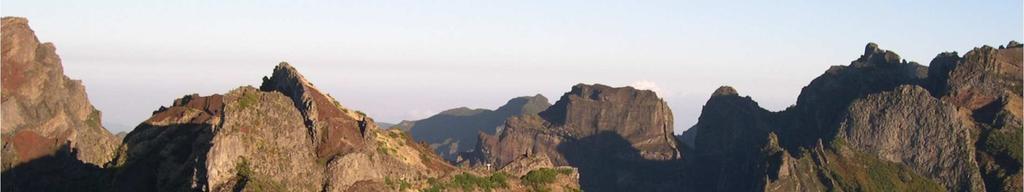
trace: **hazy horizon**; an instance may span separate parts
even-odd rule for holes
[[[90,101],[103,113],[104,124],[113,132],[128,131],[158,108],[186,94],[220,94],[243,85],[259,86],[262,76],[269,76],[277,62],[288,61],[318,87],[338,99],[344,106],[363,111],[381,122],[421,119],[450,108],[462,107],[495,109],[513,97],[542,94],[554,102],[575,83],[633,86],[654,90],[669,104],[675,117],[676,135],[695,124],[702,106],[717,86],[730,85],[774,112],[794,104],[801,88],[833,65],[846,65],[860,55],[868,41],[926,66],[937,53],[955,50],[962,55],[974,47],[1004,45],[1009,41],[1023,39],[1022,1],[1005,0],[986,2],[941,1],[923,4],[906,1],[834,2],[795,1],[743,3],[731,2],[659,2],[631,3],[579,1],[542,3],[538,1],[494,2],[459,1],[447,2],[217,2],[195,1],[157,2],[115,1],[65,2],[42,0],[3,0],[2,15],[28,18],[40,41],[55,43],[67,76],[84,81]]]

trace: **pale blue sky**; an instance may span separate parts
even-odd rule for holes
[[[864,1],[839,2],[801,1],[724,2],[720,1],[657,1],[635,2],[597,1],[226,1],[87,1],[5,0],[0,3],[1,15],[27,17],[41,41],[55,42],[69,77],[83,80],[93,104],[104,112],[105,125],[114,131],[126,131],[149,116],[152,111],[183,95],[223,93],[242,85],[257,86],[279,61],[288,61],[321,88],[348,106],[366,112],[380,121],[391,122],[420,118],[453,107],[495,108],[512,97],[542,93],[554,101],[575,83],[599,83],[617,86],[636,84],[654,84],[675,113],[677,134],[693,125],[706,99],[719,85],[732,85],[770,110],[780,110],[794,103],[801,88],[832,65],[845,65],[860,55],[866,42],[876,42],[883,48],[895,51],[906,59],[926,64],[937,54],[946,50],[964,53],[974,47],[986,44],[995,46],[1022,39],[1022,5],[1020,0],[968,1]]]

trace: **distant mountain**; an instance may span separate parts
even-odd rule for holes
[[[409,131],[414,139],[426,142],[444,158],[454,162],[458,161],[459,154],[471,151],[476,144],[478,133],[494,134],[499,130],[507,118],[522,115],[535,114],[547,108],[551,105],[546,97],[539,94],[534,96],[524,96],[511,99],[504,105],[495,110],[481,109],[471,109],[464,107],[450,109],[425,119],[414,121],[404,121],[394,127],[396,128]]]
[[[393,126],[398,124],[383,122],[376,122],[377,126],[383,129],[387,129],[392,127]]]

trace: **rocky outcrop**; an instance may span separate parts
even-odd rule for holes
[[[787,109],[786,114],[792,123],[782,128],[791,129],[780,132],[780,137],[786,138],[781,142],[790,149],[794,149],[798,146],[809,146],[814,145],[818,138],[832,138],[840,121],[840,116],[854,99],[863,97],[867,95],[893,89],[901,85],[923,83],[927,75],[927,67],[903,60],[894,52],[881,49],[874,43],[868,43],[863,54],[847,66],[833,66],[820,76],[814,79],[810,84],[803,88],[793,109]]]
[[[957,111],[956,107],[932,97],[924,88],[912,85],[903,85],[894,90],[868,96],[854,101],[844,116],[839,129],[839,138],[856,150],[873,155],[885,161],[900,163],[911,168],[916,172],[939,182],[953,191],[980,191],[984,190],[974,156],[975,149],[971,138],[972,124],[969,117]]]
[[[2,64],[0,64],[2,90],[0,90],[0,102],[2,102],[2,122],[0,128],[3,143],[2,150],[3,191],[26,191],[52,189],[86,189],[95,176],[93,172],[112,159],[118,140],[102,126],[101,113],[91,105],[81,81],[71,79],[64,74],[61,58],[57,55],[55,46],[51,43],[40,43],[25,18],[4,17],[1,23]]]
[[[495,110],[460,108],[451,109],[425,119],[414,121],[406,121],[396,126],[396,128],[408,130],[411,135],[417,140],[427,142],[436,152],[449,161],[460,162],[459,154],[470,152],[476,145],[477,133],[496,134],[507,118],[515,116],[535,114],[551,106],[546,97],[539,95],[519,97],[510,100],[504,105]]]
[[[614,190],[638,190],[663,188],[674,183],[657,182],[670,179],[672,168],[664,168],[681,158],[681,153],[673,133],[671,112],[665,103],[652,92],[634,89],[630,87],[614,88],[602,85],[579,85],[575,86],[552,106],[536,115],[523,115],[506,120],[504,130],[495,138],[483,136],[477,151],[481,152],[480,160],[501,167],[516,159],[542,155],[550,158],[556,166],[574,166],[580,169],[582,188],[587,191]]]
[[[1024,177],[1021,172],[1023,157],[1021,150],[1022,136],[1022,86],[1022,49],[1021,44],[1011,41],[1008,45],[997,48],[985,46],[971,50],[961,58],[956,52],[939,54],[932,62],[929,71],[929,85],[933,95],[948,103],[957,106],[973,120],[972,130],[978,134],[974,145],[978,150],[976,157],[987,188],[991,191],[1003,191],[1016,190],[1024,187]]]
[[[115,181],[120,191],[179,191],[183,190],[230,191],[245,189],[287,189],[299,191],[321,190],[323,169],[318,163],[300,114],[288,97],[276,92],[263,92],[251,87],[243,87],[222,95],[201,96],[192,95],[176,100],[172,106],[155,111],[153,116],[135,129],[127,136],[123,147],[126,151]]]

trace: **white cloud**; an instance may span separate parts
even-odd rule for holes
[[[641,81],[636,81],[631,83],[629,86],[633,87],[637,89],[645,90],[649,90],[653,91],[658,94],[659,97],[667,97],[668,92],[658,86],[655,82],[647,80],[639,80]]]

